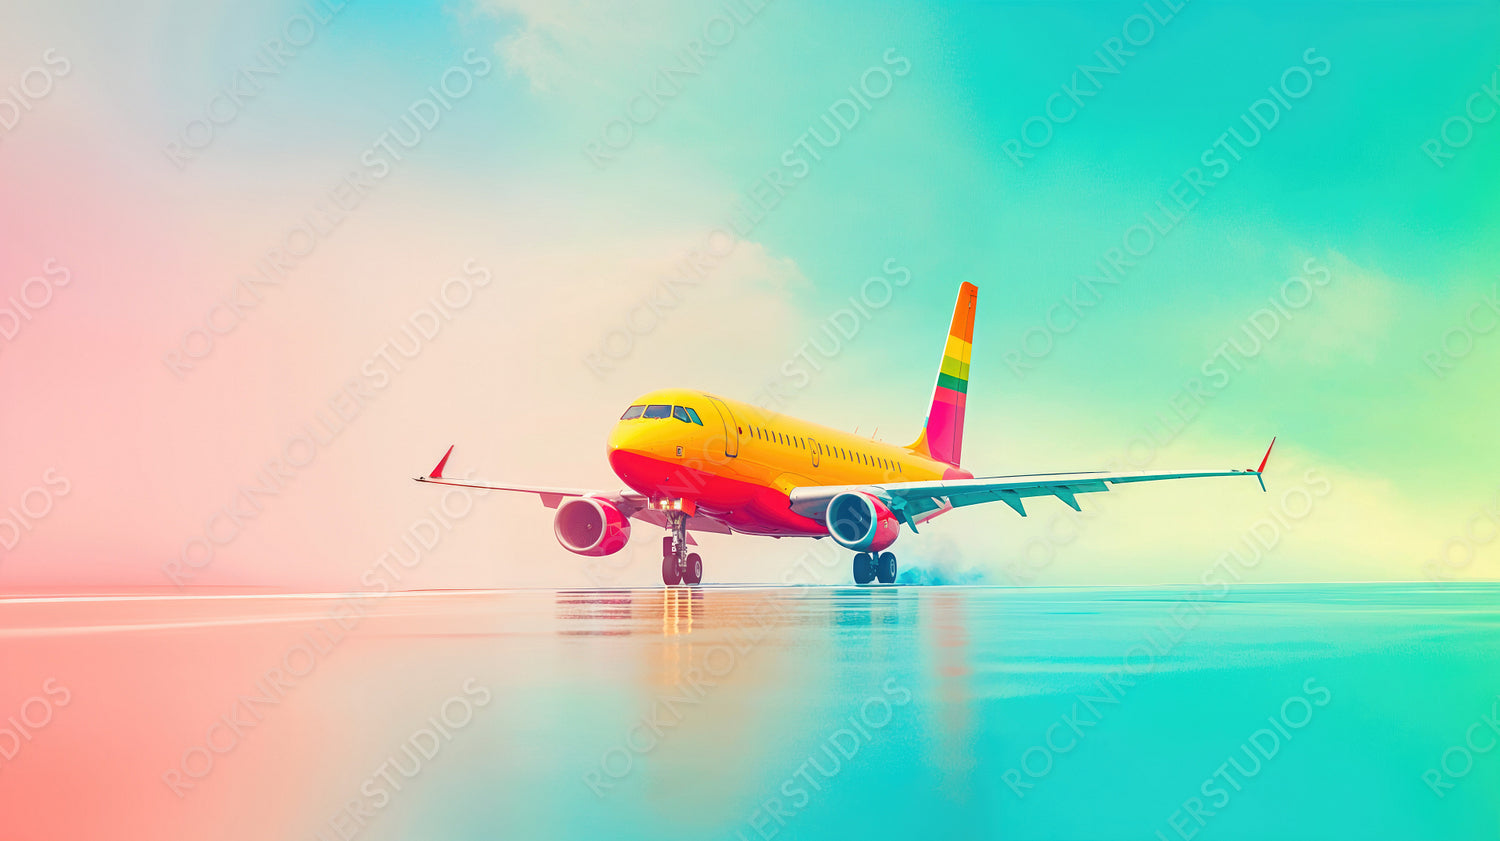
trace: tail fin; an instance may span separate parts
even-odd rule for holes
[[[960,288],[931,403],[921,435],[908,449],[958,468],[960,462],[974,323],[977,303],[977,286],[965,281]]]

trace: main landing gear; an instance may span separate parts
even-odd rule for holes
[[[853,574],[855,582],[862,585],[875,580],[883,584],[894,584],[897,576],[897,560],[893,553],[861,553],[855,555],[853,563]]]
[[[662,576],[664,584],[671,586],[679,583],[693,585],[701,583],[703,570],[701,557],[696,553],[687,552],[687,523],[688,515],[680,511],[666,511],[671,534],[663,538],[663,553]]]

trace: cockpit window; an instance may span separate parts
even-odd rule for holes
[[[662,404],[638,405],[629,407],[621,417],[621,421],[640,418],[649,419],[659,419],[674,418],[682,422],[703,426],[703,422],[696,411],[690,407]]]

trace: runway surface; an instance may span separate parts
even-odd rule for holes
[[[1500,838],[1500,669],[1499,585],[1245,585],[1223,592],[1166,588],[1024,589],[990,587],[732,588],[314,595],[214,594],[0,599],[0,807],[6,839],[537,839],[1000,838],[1015,839]]]

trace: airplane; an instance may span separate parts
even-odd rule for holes
[[[986,502],[1002,502],[1024,518],[1026,498],[1053,497],[1078,511],[1077,494],[1109,491],[1115,485],[1171,479],[1254,476],[1265,490],[1263,475],[1275,438],[1257,468],[1176,472],[1080,472],[976,477],[960,466],[978,288],[968,281],[961,285],[926,419],[916,441],[903,447],[815,424],[703,391],[675,388],[652,391],[631,402],[609,434],[606,454],[612,470],[629,488],[615,492],[485,482],[444,476],[452,445],[429,475],[414,477],[417,482],[531,494],[555,511],[553,532],[564,549],[582,556],[606,556],[622,550],[630,539],[632,519],[664,528],[662,574],[664,585],[701,584],[703,567],[693,532],[830,539],[855,553],[851,570],[856,584],[895,584],[898,560],[889,550],[904,526],[917,534],[919,525],[955,509]]]

